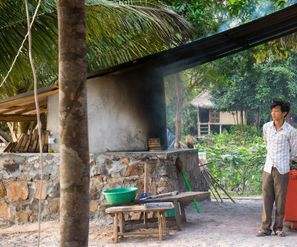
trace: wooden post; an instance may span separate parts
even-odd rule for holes
[[[165,238],[166,234],[167,234],[166,229],[167,231],[166,226],[166,218],[164,214],[164,211],[161,212],[162,226],[162,230],[163,236],[162,234],[162,239]]]
[[[113,239],[114,243],[117,243],[118,241],[118,213],[116,213],[114,214],[114,218],[113,233]]]
[[[163,240],[163,233],[162,218],[161,213],[159,210],[157,214],[158,214],[158,220],[159,234],[159,239],[160,241]]]
[[[144,193],[147,193],[147,162],[145,162],[144,167]]]
[[[175,216],[177,227],[178,230],[180,231],[182,227],[181,228],[182,224],[182,220],[181,215],[180,205],[179,205],[178,201],[174,201],[173,203],[175,208]]]
[[[201,131],[200,122],[199,107],[197,107],[197,126],[198,130],[197,128],[198,134],[198,139],[201,135]]]
[[[123,213],[119,213],[119,224],[120,236],[123,237],[124,231],[124,214]]]
[[[185,208],[183,204],[181,202],[180,204],[181,216],[182,222],[186,223],[186,219]]]

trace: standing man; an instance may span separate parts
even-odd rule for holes
[[[290,110],[290,104],[282,101],[274,101],[271,106],[271,116],[273,121],[264,124],[263,129],[263,136],[266,144],[267,154],[262,179],[263,208],[262,215],[262,221],[261,228],[257,234],[257,236],[269,236],[273,230],[277,236],[284,237],[283,225],[285,202],[288,180],[288,173],[290,169],[290,161],[296,158],[297,154],[297,131],[289,124],[285,120]],[[272,229],[271,230],[273,205],[275,203],[275,221]]]

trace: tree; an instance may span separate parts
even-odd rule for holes
[[[189,121],[189,117],[194,115],[188,113],[193,112],[189,107],[189,102],[203,90],[215,85],[221,86],[221,91],[220,96],[224,93],[226,97],[222,97],[220,103],[224,100],[223,105],[226,108],[241,111],[246,108],[246,103],[237,99],[251,99],[252,95],[248,94],[246,88],[250,86],[255,86],[255,82],[247,82],[240,79],[248,67],[248,61],[251,65],[257,61],[264,60],[267,55],[284,58],[295,43],[293,38],[284,38],[280,40],[271,42],[267,45],[263,45],[252,50],[246,53],[251,58],[247,61],[243,56],[236,56],[229,61],[229,58],[216,62],[200,66],[182,73],[179,79],[170,76],[172,84],[166,83],[167,97],[167,116],[170,128],[173,128],[173,121],[175,126],[176,142],[178,143],[181,138],[181,132],[185,133],[185,129],[189,130],[194,128],[195,121]],[[174,0],[163,0],[164,3],[169,5],[179,14],[183,16],[192,23],[195,28],[195,38],[199,38],[205,36],[230,28],[235,25],[239,25],[283,8],[287,4],[283,1],[273,0],[243,0],[221,1],[198,1],[192,0],[188,1]],[[232,90],[230,86],[224,89],[224,85],[230,83],[232,72],[234,77],[238,76],[236,84],[232,83]],[[233,71],[235,62],[238,69],[238,64],[242,65],[242,70],[237,72]],[[229,74],[223,73],[225,66],[230,73]],[[187,127],[181,127],[183,122],[187,122]],[[176,88],[174,94],[171,88]],[[232,105],[232,101],[237,103]],[[187,112],[183,111],[187,108]],[[243,117],[240,121],[243,122]]]
[[[84,0],[58,0],[59,47],[59,100],[60,134],[61,140],[60,151],[61,155],[60,172],[60,226],[61,242],[60,246],[88,246],[89,212],[89,157],[88,138],[87,115],[87,103],[85,81],[86,81],[87,69],[85,58],[86,53],[85,10]]]
[[[92,72],[105,69],[126,62],[179,45],[188,40],[191,36],[192,29],[189,23],[175,13],[164,6],[148,4],[150,2],[126,1],[129,3],[121,3],[103,0],[89,0],[86,4],[87,36],[86,35],[87,49],[87,58],[88,72]],[[54,0],[47,0],[40,6],[40,11],[32,30],[33,49],[38,67],[40,86],[50,84],[56,81],[58,65],[57,64],[57,15],[56,4]],[[2,55],[0,59],[0,79],[2,79],[7,72],[14,57],[15,56],[26,33],[26,23],[24,6],[22,1],[0,1],[0,13],[1,17],[0,24],[0,52]],[[8,79],[8,82],[0,90],[0,98],[10,96],[24,92],[32,88],[30,68],[28,65],[27,47],[24,48]],[[36,0],[29,0],[29,6],[32,13],[36,5]]]
[[[181,44],[190,38],[192,29],[186,21],[176,14],[164,6],[150,4],[150,2],[141,2],[127,1],[132,4],[100,0],[89,0],[86,4],[86,12],[87,34],[86,38],[87,46],[87,71],[92,72],[104,69]],[[37,65],[39,87],[54,84],[57,80],[57,35],[58,31],[57,26],[57,14],[55,0],[48,0],[43,2],[32,31],[33,45],[33,51]],[[0,57],[0,81],[5,76],[16,53],[26,33],[26,23],[23,1],[0,1],[0,13],[1,17],[0,24],[0,53],[4,55]],[[27,50],[25,46],[6,83],[0,89],[0,99],[22,93],[32,89],[32,78],[28,61]],[[12,136],[18,137],[14,129],[20,129],[18,123],[10,126],[12,132]],[[35,9],[36,4],[36,0],[29,0],[29,5],[31,12]]]
[[[273,60],[261,63],[255,63],[254,59],[251,52],[247,51],[240,54],[235,55],[227,59],[223,59],[216,64],[221,67],[220,71],[224,71],[226,80],[220,83],[212,82],[212,87],[211,91],[218,110],[227,111],[231,111],[235,110],[240,111],[246,111],[254,124],[258,126],[262,123],[269,120],[269,107],[273,99],[282,99],[290,101],[294,107],[296,106],[297,98],[297,82],[296,84],[297,74],[296,68],[297,55],[293,53],[286,60]],[[233,69],[236,64],[236,70]]]

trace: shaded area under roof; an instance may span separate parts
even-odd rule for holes
[[[151,55],[126,63],[90,74],[89,77],[94,77],[122,70],[135,68],[138,66],[146,65],[161,69],[164,74],[175,73],[195,66],[201,64],[212,61],[225,56],[239,52],[269,41],[291,34],[297,31],[297,4],[294,4],[281,10],[242,25],[208,37],[155,54]]]
[[[36,120],[36,111],[34,97],[34,91],[28,91],[28,92],[17,95],[9,98],[0,102],[0,121],[7,122],[15,122],[32,121]],[[47,97],[54,94],[58,94],[58,87],[56,86],[46,88],[42,88],[38,90],[38,99],[41,113],[47,113]]]

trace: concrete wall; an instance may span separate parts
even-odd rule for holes
[[[150,137],[159,137],[164,148],[167,146],[166,133],[166,112],[164,86],[162,77],[151,70],[138,69],[137,71],[131,71],[123,73],[113,74],[95,78],[88,79],[87,84],[88,108],[89,142],[91,153],[98,153],[106,151],[126,151],[147,150],[147,139]],[[49,146],[53,151],[58,152],[59,145],[58,116],[58,96],[56,95],[48,98],[48,130],[52,133],[53,137],[58,142]]]
[[[50,132],[50,139],[55,142],[53,142],[50,144],[49,145],[49,152],[59,152],[59,112],[58,108],[59,104],[59,100],[58,93],[57,95],[53,95],[48,97],[47,108],[48,108],[47,119],[47,128]]]

